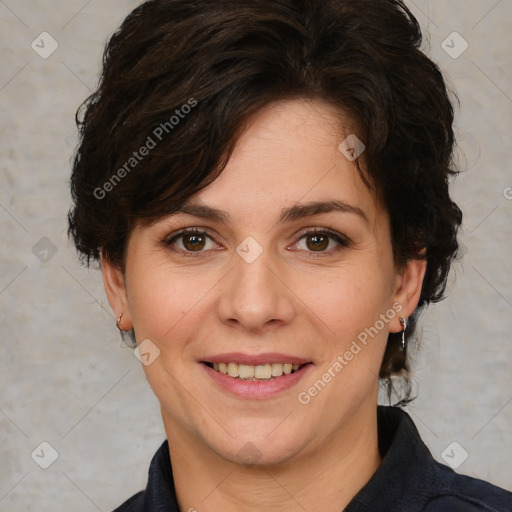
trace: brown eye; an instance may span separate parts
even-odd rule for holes
[[[329,245],[329,237],[325,235],[321,234],[316,234],[312,235],[308,235],[306,239],[306,243],[307,247],[313,251],[322,251],[326,249]]]
[[[203,255],[210,250],[215,248],[215,243],[211,236],[207,235],[204,231],[195,230],[186,230],[175,234],[163,242],[168,247],[174,251],[179,253],[184,256],[198,256]]]
[[[350,246],[350,241],[348,238],[341,234],[332,230],[323,228],[307,232],[302,234],[297,245],[298,249],[310,254],[315,253],[319,256],[326,255],[324,256],[331,255],[338,251]]]
[[[200,234],[194,234],[189,234],[181,235],[183,240],[183,245],[186,250],[193,251],[198,251],[203,250],[206,242],[206,237]]]

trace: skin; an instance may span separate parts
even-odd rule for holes
[[[106,260],[102,261],[105,290],[116,317],[123,312],[121,325],[126,331],[134,327],[139,343],[147,338],[160,349],[160,356],[143,370],[161,405],[162,416],[169,444],[175,485],[181,510],[219,511],[341,511],[370,478],[381,462],[377,441],[377,417],[378,375],[389,332],[402,331],[398,316],[410,317],[418,302],[426,265],[424,260],[413,260],[400,270],[394,266],[388,214],[361,179],[354,165],[337,148],[351,131],[350,121],[330,106],[316,101],[290,100],[271,105],[259,112],[241,137],[225,169],[216,181],[191,199],[225,211],[232,217],[228,224],[179,213],[148,227],[136,226],[128,240],[125,274]],[[214,384],[197,361],[222,352],[278,352],[306,358],[315,365],[297,385],[275,397],[259,400],[235,397]],[[345,353],[357,336],[397,303],[403,307],[306,406],[297,400],[298,392],[305,391]],[[341,200],[362,209],[368,221],[353,213],[331,212],[277,224],[280,211],[295,204],[323,200]],[[183,227],[203,229],[210,236],[201,247],[200,257],[187,257],[162,243]],[[235,250],[248,235],[256,239],[264,252],[250,265]],[[330,228],[351,240],[347,248],[330,238],[315,246],[315,235],[303,236],[313,228]],[[242,455],[251,442],[259,457],[255,464],[243,464]],[[194,253],[190,237],[174,240],[174,249]]]

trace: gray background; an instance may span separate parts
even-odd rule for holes
[[[134,0],[0,0],[0,236],[0,337],[0,510],[12,512],[31,510],[110,511],[145,485],[149,461],[164,437],[157,401],[146,382],[138,359],[121,342],[104,294],[99,271],[82,268],[66,235],[66,214],[70,204],[68,185],[70,158],[76,143],[75,109],[96,86],[105,40],[138,2]],[[511,159],[512,80],[511,49],[512,1],[482,0],[423,1],[407,2],[426,31],[425,51],[441,66],[450,85],[456,89],[461,101],[456,120],[461,168],[465,169],[452,190],[465,215],[462,237],[465,255],[462,263],[455,263],[446,301],[431,307],[422,320],[423,337],[415,365],[415,389],[419,397],[408,410],[435,458],[443,461],[442,453],[454,440],[461,445],[447,451],[452,460],[460,461],[465,449],[469,456],[457,470],[512,490],[512,396],[511,377],[512,347],[510,335],[512,327],[512,188]],[[45,30],[59,43],[57,51],[43,60],[30,45]],[[460,33],[470,46],[459,58],[450,57],[441,44],[454,30]],[[45,440],[58,452],[58,457],[48,469],[42,469],[30,455]],[[444,45],[452,53],[463,47],[452,35]],[[49,449],[35,451],[35,460],[48,460]]]

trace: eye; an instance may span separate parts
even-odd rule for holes
[[[331,253],[341,249],[341,248],[348,247],[350,243],[346,237],[335,231],[323,228],[308,231],[308,232],[302,234],[297,245],[300,250],[304,250],[308,252],[319,253]],[[331,249],[334,244],[335,248]],[[327,250],[330,246],[331,250]]]
[[[198,256],[206,250],[215,249],[216,245],[211,237],[205,232],[198,229],[187,229],[174,234],[169,238],[164,241],[164,244],[174,251],[182,253],[185,256]]]
[[[197,257],[204,256],[206,251],[210,250],[214,250],[218,247],[213,238],[204,231],[194,228],[192,229],[185,229],[171,235],[163,242],[165,246],[169,248],[173,251],[187,257]],[[326,228],[318,228],[302,233],[298,241],[295,245],[298,249],[310,253],[319,253],[318,256],[326,254],[330,254],[350,245],[349,239],[337,232]]]

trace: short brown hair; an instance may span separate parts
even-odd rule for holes
[[[449,178],[457,172],[452,167],[453,138],[453,109],[440,69],[419,49],[423,38],[418,22],[401,0],[218,0],[213,2],[190,0],[146,0],[129,15],[105,47],[101,84],[76,113],[80,139],[70,183],[74,205],[69,214],[69,232],[85,261],[99,260],[100,248],[107,259],[123,269],[126,241],[136,222],[147,223],[176,211],[188,198],[212,182],[224,168],[245,124],[255,113],[272,102],[284,99],[305,98],[324,101],[349,114],[358,126],[358,137],[365,142],[364,167],[389,213],[395,263],[400,266],[410,259],[426,257],[427,265],[420,301],[406,331],[408,338],[413,334],[416,318],[423,305],[443,299],[449,268],[458,248],[457,233],[463,214],[449,196]],[[408,362],[401,349],[400,333],[390,333],[379,376],[391,384],[391,375],[408,375]],[[167,132],[142,159],[126,164],[159,128]]]

